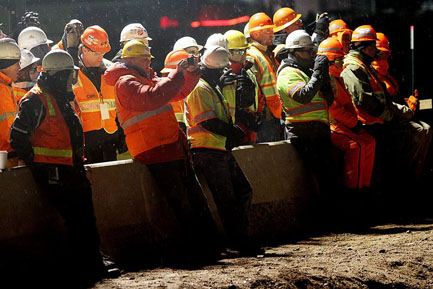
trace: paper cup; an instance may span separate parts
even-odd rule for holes
[[[6,169],[7,167],[7,151],[0,151],[0,169]]]

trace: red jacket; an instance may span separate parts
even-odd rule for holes
[[[151,78],[140,74],[137,70],[128,67],[122,63],[117,63],[105,71],[104,77],[108,85],[113,85],[116,89],[116,103],[118,111],[121,116],[137,115],[141,113],[156,111],[165,107],[168,103],[178,101],[185,98],[194,88],[200,78],[200,73],[193,74],[188,72],[182,73],[176,70],[172,71],[167,77],[160,78],[150,69]],[[148,164],[154,163],[171,161],[184,158],[183,141],[176,119],[172,110],[168,114],[165,110],[152,117],[159,118],[158,121],[146,120],[149,124],[144,121],[134,124],[133,128],[124,128],[128,147],[134,158]],[[143,141],[146,140],[142,145],[136,140],[137,129],[143,136]]]

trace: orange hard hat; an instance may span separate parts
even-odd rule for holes
[[[165,59],[164,66],[164,67],[161,71],[161,73],[167,73],[171,71],[172,70],[177,68],[177,64],[182,60],[187,58],[191,55],[189,53],[182,49],[178,49],[180,50],[174,50],[169,53],[168,54]]]
[[[81,40],[82,44],[93,51],[101,53],[106,53],[110,51],[111,50],[111,46],[110,46],[107,32],[101,27],[97,25],[95,25],[87,28],[86,28],[81,36]]]
[[[382,33],[379,32],[375,35],[377,35],[376,45],[377,49],[382,51],[391,52],[390,47],[389,41],[388,40],[386,36]]]
[[[342,57],[345,55],[342,44],[335,38],[330,37],[332,38],[328,38],[321,42],[318,48],[317,54],[321,55],[325,55],[331,61],[332,61],[336,58]]]
[[[368,41],[376,41],[377,39],[376,33],[372,26],[370,25],[363,25],[358,27],[353,31],[352,36],[351,42]]]
[[[293,9],[286,7],[282,7],[274,13],[273,18],[273,22],[276,27],[274,28],[274,32],[277,32],[282,30],[286,28],[294,23],[298,20],[299,20],[302,15],[300,14],[296,14],[296,13]]]
[[[257,13],[252,16],[251,17],[249,21],[249,28],[248,32],[250,33],[252,32],[259,31],[267,29],[274,29],[275,27],[270,17],[261,11],[260,13]]]
[[[341,19],[337,19],[332,21],[329,23],[329,35],[332,36],[338,33],[338,32],[351,31],[348,27],[346,23]]]

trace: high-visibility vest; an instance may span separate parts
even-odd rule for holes
[[[47,163],[73,166],[73,152],[70,137],[70,132],[56,101],[53,96],[36,85],[25,97],[34,94],[38,96],[46,111],[46,115],[40,126],[35,131],[33,136],[31,136],[30,141],[33,147],[34,157],[33,161],[37,163]]]
[[[172,102],[171,105],[177,121],[179,123],[185,123],[184,116],[184,99],[174,102]]]
[[[9,134],[10,128],[13,122],[18,111],[18,105],[11,86],[11,79],[6,75],[0,72],[0,150],[12,151],[10,144]]]
[[[101,77],[101,88],[99,92],[88,77],[80,70],[78,73],[78,78],[77,83],[73,86],[76,102],[79,107],[78,115],[80,116],[84,132],[98,130],[103,128],[107,133],[111,134],[117,131],[118,127],[115,121],[116,115],[116,106],[114,88],[113,86],[107,85],[102,74]],[[104,115],[104,109],[108,111],[108,116]]]
[[[397,93],[399,89],[399,87],[398,83],[391,74],[388,73],[385,75],[378,73],[377,74],[378,78],[380,82],[384,84],[389,95],[391,96],[395,96]]]
[[[141,153],[162,145],[173,143],[177,141],[179,136],[179,126],[177,122],[171,105],[167,104],[154,110],[146,111],[130,110],[123,106],[119,100],[116,92],[116,103],[118,111],[118,119],[125,133],[127,146],[130,153],[134,157]],[[125,78],[134,78],[143,83],[152,87],[156,84],[149,79],[138,75],[123,75],[118,80]]]
[[[229,104],[226,98],[218,88],[212,88],[205,80],[200,79],[197,85],[187,98],[185,104],[185,118],[186,122],[188,139],[190,142],[192,148],[207,148],[221,150],[225,151],[226,137],[207,130],[199,124],[206,120],[217,118],[227,123],[234,123],[234,115],[230,114]]]
[[[368,69],[366,65],[362,61],[362,60],[348,53],[345,58],[343,64],[343,70],[349,65],[354,65],[362,69],[363,72],[367,75],[372,91],[374,97],[379,100],[382,104],[386,103],[385,93],[377,77],[372,70]],[[378,117],[375,117],[365,112],[361,109],[355,108],[357,111],[359,119],[366,124],[383,123],[382,119]]]
[[[281,118],[282,109],[280,96],[279,96],[277,87],[276,66],[269,57],[267,54],[263,52],[253,45],[251,45],[247,51],[247,54],[253,58],[255,62],[258,67],[256,74],[257,81],[265,97],[266,103],[275,118]]]
[[[293,67],[287,66],[280,71],[279,73],[277,82],[278,90],[283,101],[284,109],[286,117],[286,123],[303,122],[318,121],[329,124],[329,116],[327,103],[320,94],[318,91],[309,103],[303,104],[298,102],[293,99],[293,95],[310,81],[310,79],[305,73],[298,69]]]

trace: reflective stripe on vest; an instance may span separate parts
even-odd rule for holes
[[[204,112],[201,114],[194,117],[194,121],[195,123],[199,123],[206,120],[210,119],[217,118],[217,116],[214,110],[209,110],[205,112]]]
[[[141,121],[167,111],[172,111],[172,109],[171,105],[166,105],[164,106],[159,108],[155,110],[143,112],[143,113],[136,115],[133,117],[124,122],[121,122],[121,124],[124,130],[125,130],[129,127]]]
[[[72,158],[72,150],[65,150],[51,149],[39,147],[33,147],[33,150],[35,155],[39,155],[55,157],[59,157]]]
[[[210,132],[201,126],[199,125],[196,126],[187,128],[187,133],[191,135],[194,134],[199,133]]]
[[[318,102],[316,103],[310,103],[300,107],[298,107],[291,109],[286,110],[286,114],[289,116],[294,116],[311,112],[319,110],[324,110],[328,107],[327,106],[325,102]]]

